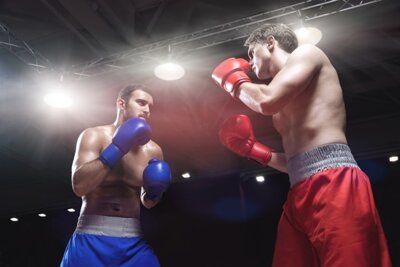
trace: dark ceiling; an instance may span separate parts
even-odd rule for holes
[[[112,123],[115,116],[115,97],[121,85],[136,82],[144,83],[154,91],[155,105],[150,121],[156,141],[163,147],[165,158],[172,166],[175,182],[179,183],[181,172],[190,171],[196,179],[230,173],[245,176],[261,168],[253,162],[240,158],[226,150],[219,142],[217,135],[220,123],[231,114],[242,113],[251,116],[258,138],[276,149],[281,149],[279,137],[271,126],[270,118],[255,114],[213,84],[210,78],[211,70],[226,57],[245,57],[244,38],[260,15],[269,17],[268,12],[279,10],[277,18],[267,20],[287,23],[293,26],[299,22],[299,13],[305,22],[320,27],[325,36],[318,45],[326,52],[337,69],[342,82],[347,110],[349,142],[357,159],[379,157],[400,151],[400,89],[400,26],[398,1],[334,1],[334,6],[327,8],[328,1],[280,1],[154,0],[73,0],[48,0],[34,1],[15,0],[0,2],[0,89],[1,112],[0,173],[0,197],[1,201],[0,216],[18,215],[46,209],[65,207],[80,201],[73,195],[70,184],[70,168],[77,137],[82,130],[95,125]],[[44,83],[50,80],[58,79],[62,76],[69,93],[77,98],[72,110],[55,110],[43,104]],[[186,75],[182,80],[171,82],[158,80],[151,71],[160,59],[166,59],[168,45],[173,57],[186,67]],[[320,7],[304,8],[318,3]],[[290,14],[300,8],[304,10]]]

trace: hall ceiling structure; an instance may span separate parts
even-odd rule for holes
[[[44,0],[38,1],[12,0],[0,2],[0,24],[1,130],[0,155],[1,169],[0,196],[6,205],[0,208],[0,216],[9,216],[69,206],[80,202],[72,193],[70,183],[70,168],[77,137],[82,130],[92,126],[111,123],[115,116],[115,97],[120,86],[129,83],[144,83],[154,91],[155,105],[150,122],[154,131],[153,139],[163,147],[165,159],[171,164],[176,184],[181,181],[180,174],[189,170],[197,180],[229,173],[244,177],[260,171],[274,173],[271,169],[262,169],[254,162],[238,157],[225,149],[219,142],[217,134],[222,121],[230,115],[240,113],[250,116],[258,139],[278,150],[281,149],[280,139],[273,127],[270,118],[253,113],[214,84],[210,77],[213,68],[227,57],[248,57],[243,43],[246,36],[260,24],[268,22],[283,22],[295,28],[301,23],[319,27],[324,35],[318,46],[325,51],[337,69],[343,87],[348,119],[347,131],[350,144],[358,160],[386,156],[400,151],[400,92],[399,88],[400,38],[399,1],[382,0],[354,1],[348,0],[268,1],[164,0],[117,0],[113,1],[97,0]],[[68,111],[58,111],[42,106],[43,82],[62,77],[71,94],[78,98],[73,109]],[[158,80],[153,74],[153,67],[169,57],[181,63],[186,69],[186,76],[180,81],[170,82]]]

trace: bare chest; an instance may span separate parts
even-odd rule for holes
[[[127,187],[138,187],[142,186],[142,176],[143,172],[149,161],[153,156],[150,150],[147,149],[145,145],[140,147],[132,150],[123,156],[120,162],[117,164],[106,178],[103,184],[108,187],[110,186]]]
[[[287,114],[282,111],[277,113],[272,116],[272,120],[274,128],[278,131],[280,135],[283,135],[289,130],[290,126],[290,115]]]

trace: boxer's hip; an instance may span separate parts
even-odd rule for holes
[[[327,144],[313,149],[309,151],[298,154],[289,159],[287,164],[290,183],[291,187],[295,186],[294,185],[319,172],[327,169],[345,167],[353,167],[358,168],[357,162],[355,160],[348,145],[346,144],[338,144]]]
[[[134,218],[114,217],[110,216],[92,215],[80,215],[75,232],[78,233],[84,233],[88,234],[108,236],[121,237],[136,237],[141,235],[140,225],[140,221]]]

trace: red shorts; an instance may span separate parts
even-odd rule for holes
[[[342,166],[319,171],[306,179],[294,185],[289,192],[279,224],[273,262],[274,267],[390,267],[391,263],[386,241],[374,200],[369,180],[365,173],[357,167]]]

